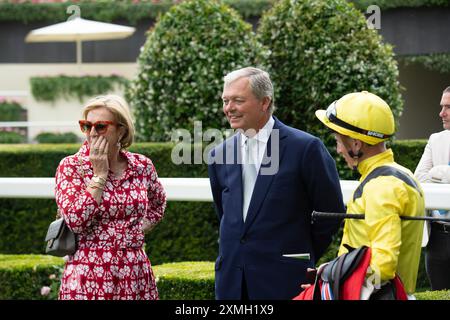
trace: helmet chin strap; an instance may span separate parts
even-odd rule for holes
[[[363,153],[360,149],[356,155],[352,150],[348,150],[348,152],[349,156],[353,158],[354,161],[353,166],[353,171],[356,171],[359,163],[359,159],[363,156]]]

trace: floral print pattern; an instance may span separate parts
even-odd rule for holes
[[[65,158],[60,162],[56,174],[56,201],[61,214],[69,228],[76,234],[78,247],[74,255],[68,257],[62,278],[59,295],[59,299],[69,300],[100,299],[138,299],[153,300],[159,298],[150,262],[143,248],[144,242],[143,223],[144,217],[152,224],[158,223],[163,217],[166,204],[166,196],[151,160],[144,156],[126,151],[120,151],[126,157],[128,165],[122,177],[117,178],[110,171],[103,191],[101,205],[98,204],[86,188],[93,176],[93,170],[89,158],[89,148],[86,141],[77,154]]]

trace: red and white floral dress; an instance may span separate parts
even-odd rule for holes
[[[92,299],[143,299],[147,300],[158,299],[158,294],[154,277],[149,259],[143,249],[144,235],[142,228],[144,217],[155,224],[162,220],[166,204],[166,196],[151,160],[144,156],[126,151],[120,151],[126,157],[128,165],[122,177],[116,178],[110,171],[102,196],[102,200],[100,206],[86,189],[93,176],[93,169],[89,159],[89,148],[86,141],[77,154],[64,158],[59,164],[56,174],[56,201],[61,213],[70,229],[77,235],[78,248],[74,255],[70,256],[65,266],[59,293],[59,299],[69,300]],[[80,156],[83,164],[82,169],[79,160]],[[85,174],[82,180],[81,168]]]

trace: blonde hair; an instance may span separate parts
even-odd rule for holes
[[[94,98],[88,101],[83,108],[83,118],[86,120],[89,112],[100,107],[104,107],[110,111],[114,116],[116,121],[119,126],[123,126],[125,129],[125,134],[121,137],[120,141],[122,148],[127,148],[133,143],[134,139],[135,131],[131,113],[128,103],[121,97],[117,95],[111,95],[99,96]]]

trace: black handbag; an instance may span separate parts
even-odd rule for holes
[[[59,218],[51,223],[49,226],[45,240],[47,243],[46,249],[46,253],[50,255],[61,257],[68,255],[73,255],[76,250],[76,239],[75,235],[67,226],[63,218]]]
[[[58,210],[55,221],[50,224],[45,238],[46,243],[46,254],[54,256],[62,257],[68,255],[72,255],[77,251],[76,235],[69,229],[60,213],[58,208]],[[81,171],[81,179],[83,182],[84,175],[84,171],[82,168],[82,160],[80,155],[79,160]]]

